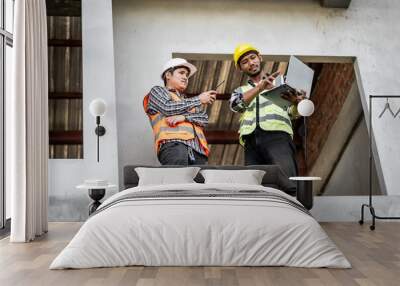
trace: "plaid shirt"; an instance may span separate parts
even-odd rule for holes
[[[235,112],[239,112],[241,113],[245,111],[247,107],[248,107],[243,98],[243,94],[240,88],[236,88],[231,95],[230,102],[229,100],[230,105],[230,109]]]
[[[184,115],[187,121],[202,127],[205,127],[208,123],[208,116],[205,109],[203,109],[199,97],[187,98],[177,92],[174,93],[176,94],[184,100],[178,101],[173,101],[167,88],[159,86],[156,86],[151,89],[149,96],[149,105],[148,110],[150,114],[160,113],[166,116]],[[179,142],[183,143],[199,153],[205,155],[205,153],[201,146],[197,137],[190,140],[172,139],[163,141],[161,145],[168,142]],[[194,108],[195,109],[195,113],[188,112]]]

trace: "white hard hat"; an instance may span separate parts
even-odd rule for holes
[[[164,65],[161,75],[162,77],[164,73],[164,72],[172,68],[180,66],[187,67],[189,70],[189,77],[191,77],[197,70],[197,68],[192,64],[188,62],[184,59],[180,58],[174,58],[170,60]]]

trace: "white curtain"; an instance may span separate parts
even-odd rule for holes
[[[48,106],[47,28],[45,0],[16,0],[14,11],[14,57],[13,92],[9,100],[9,108],[6,112],[6,153],[6,165],[9,170],[7,179],[11,190],[11,231],[10,242],[28,242],[48,231],[47,213],[48,203]]]

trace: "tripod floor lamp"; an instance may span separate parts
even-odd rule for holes
[[[304,124],[304,156],[306,172],[307,174],[307,131],[306,118],[310,116],[314,113],[314,105],[312,101],[308,99],[304,99],[299,102],[299,103],[297,107],[298,111],[301,116],[303,116]]]

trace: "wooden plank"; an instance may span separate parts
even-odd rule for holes
[[[49,144],[52,145],[77,144],[83,144],[83,132],[81,131],[50,131],[49,136]]]
[[[82,92],[49,92],[49,99],[82,99]]]
[[[81,0],[46,0],[46,4],[47,16],[63,16],[80,17],[81,15]]]
[[[304,55],[300,55],[296,54],[295,56],[301,60],[306,63],[355,63],[356,58],[352,56],[322,56]],[[172,53],[173,57],[177,57],[184,58],[191,61],[194,60],[227,60],[232,61],[232,65],[233,63],[232,58],[232,54],[215,54],[193,53]],[[289,62],[290,55],[266,55],[262,55],[264,61],[285,62]]]
[[[239,134],[235,131],[231,131],[211,130],[207,131],[206,129],[205,134],[205,135],[209,144],[238,144],[239,142]]]
[[[343,8],[347,9],[349,7],[351,0],[321,0],[321,3],[322,7],[331,8]]]
[[[49,39],[48,42],[48,46],[59,47],[82,47],[82,40],[74,39]]]

